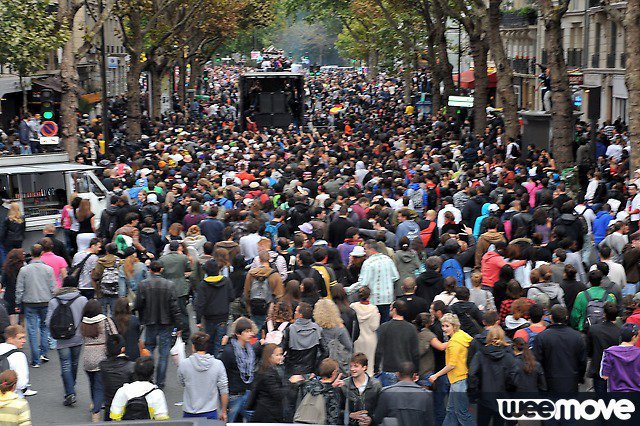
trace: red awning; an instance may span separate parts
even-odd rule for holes
[[[463,71],[461,81],[460,87],[467,89],[473,89],[475,85],[474,70]],[[497,84],[497,72],[492,72],[488,74],[488,88],[495,88]],[[459,74],[453,74],[453,80],[456,85],[458,84]]]

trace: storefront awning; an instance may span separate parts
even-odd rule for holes
[[[89,165],[85,165],[74,163],[53,163],[51,164],[30,165],[22,166],[12,166],[0,167],[0,175],[17,175],[22,174],[45,173],[56,172],[77,171],[81,171],[101,169],[100,167]]]
[[[461,73],[461,79],[459,74],[453,74],[453,80],[456,85],[458,84],[458,80],[460,79],[460,87],[467,89],[473,89],[475,86],[475,81],[474,70],[469,70]],[[495,88],[497,84],[497,72],[488,72],[488,88]]]

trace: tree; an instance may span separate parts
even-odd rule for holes
[[[637,0],[632,0],[627,2],[625,15],[624,19],[626,55],[626,85],[628,93],[629,129],[629,137],[631,145],[631,153],[629,170],[637,170],[640,166],[640,60],[640,2]]]
[[[552,149],[556,162],[561,169],[571,166],[573,162],[573,144],[574,128],[573,111],[566,62],[564,57],[563,40],[563,32],[561,24],[562,18],[567,11],[571,0],[559,0],[555,2],[551,0],[538,0],[542,19],[544,24],[547,43],[551,84],[552,118]]]
[[[68,38],[65,28],[58,25],[55,16],[51,12],[54,6],[50,0],[1,0],[0,5],[0,63],[8,64],[18,74],[23,95],[23,111],[26,112],[27,106],[27,92],[24,77],[44,68],[46,59],[50,53],[60,47]]]

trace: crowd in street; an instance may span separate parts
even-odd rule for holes
[[[73,406],[78,392],[91,392],[92,420],[169,419],[164,389],[169,362],[177,362],[177,380],[183,387],[183,416],[265,423],[289,422],[359,426],[377,425],[392,417],[401,425],[502,425],[496,398],[525,394],[571,394],[591,387],[595,393],[640,391],[640,231],[639,170],[629,172],[629,146],[623,122],[600,128],[591,143],[588,125],[576,125],[577,166],[571,173],[558,169],[550,151],[504,136],[501,117],[490,117],[486,130],[473,134],[470,122],[445,113],[428,115],[403,102],[402,81],[382,75],[371,81],[355,70],[309,77],[306,110],[310,123],[283,129],[258,129],[252,119],[238,123],[237,68],[219,66],[209,71],[208,103],[194,103],[158,122],[145,122],[142,146],[101,155],[94,142],[101,129],[98,121],[81,121],[80,132],[85,142],[75,160],[104,166],[101,180],[109,192],[110,206],[95,218],[89,200],[75,197],[62,211],[60,227],[47,226],[39,243],[23,248],[25,225],[18,205],[7,201],[0,210],[3,304],[0,311],[4,340],[0,350],[0,423],[28,425],[29,370],[43,366],[56,351],[60,361],[64,405]],[[78,389],[76,380],[79,367],[88,375],[91,389]],[[115,109],[109,117],[115,130],[123,118]],[[416,76],[413,89],[417,92],[421,79]]]

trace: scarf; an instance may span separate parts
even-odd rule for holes
[[[255,354],[253,348],[249,345],[243,348],[239,343],[237,339],[233,338],[231,341],[233,348],[236,361],[240,375],[241,380],[246,384],[252,383],[254,378],[255,362]]]
[[[84,317],[82,318],[82,322],[86,324],[95,324],[100,322],[104,320],[106,320],[107,317],[103,314],[99,314],[93,317]]]

